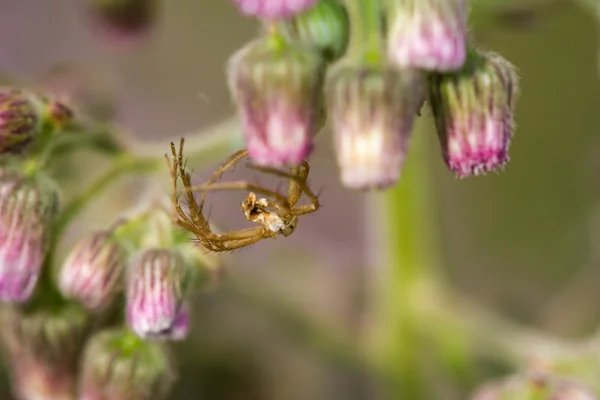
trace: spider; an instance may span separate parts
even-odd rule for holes
[[[224,173],[248,156],[247,150],[240,150],[227,159],[203,185],[193,187],[191,183],[191,175],[185,168],[182,155],[184,143],[182,138],[178,149],[171,143],[171,158],[165,155],[172,179],[171,199],[173,206],[174,219],[178,225],[195,235],[202,246],[210,251],[217,252],[229,251],[245,247],[267,238],[275,238],[279,235],[290,236],[296,228],[299,216],[315,212],[319,207],[318,198],[307,185],[309,165],[305,160],[299,165],[290,167],[289,171],[249,164],[247,168],[289,180],[287,197],[282,194],[245,181],[223,182],[216,182]],[[220,234],[212,231],[207,219],[202,214],[207,191],[242,190],[250,192],[241,204],[241,209],[248,221],[258,224],[254,227]],[[190,209],[187,213],[181,208],[176,184],[180,178],[183,185],[184,194]],[[296,204],[304,194],[311,202],[305,205]],[[197,202],[193,192],[202,192]],[[256,193],[267,197],[257,198]]]

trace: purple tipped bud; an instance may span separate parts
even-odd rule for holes
[[[390,62],[398,66],[436,71],[446,71],[459,69],[465,62],[466,54],[467,5],[465,0],[393,0],[391,7],[391,16],[388,45],[388,58]]]
[[[116,329],[101,332],[92,337],[89,341],[83,354],[81,378],[79,384],[79,400],[158,400],[166,397],[174,381],[171,362],[164,348],[159,344],[141,340],[126,331]]]
[[[430,83],[430,101],[443,151],[443,157],[449,168],[461,178],[482,174],[502,168],[510,160],[507,153],[513,129],[513,110],[518,87],[518,79],[514,66],[499,55],[490,52],[472,53],[463,70],[450,74],[433,74]]]
[[[58,282],[59,288],[65,297],[77,300],[90,310],[99,311],[107,307],[111,302],[123,283],[123,276],[126,265],[126,253],[121,245],[111,232],[105,231],[99,231],[81,239],[72,250],[66,259],[60,271]]]
[[[349,36],[349,19],[348,14],[343,4],[337,0],[319,0],[316,5],[305,12],[297,15],[293,18],[280,21],[282,30],[289,39],[318,49],[329,62],[334,61],[342,56],[345,52],[347,47]]]
[[[328,77],[327,88],[328,113],[331,118],[336,147],[337,161],[340,171],[342,184],[348,188],[361,189],[386,188],[396,183],[400,176],[416,114],[423,101],[423,84],[421,75],[413,71],[401,71],[387,67],[373,67],[357,66],[347,63],[334,68]]]
[[[266,19],[276,19],[287,18],[306,10],[313,6],[319,0],[233,0],[243,14]]]
[[[86,0],[94,23],[97,29],[105,34],[110,39],[117,41],[135,39],[145,35],[152,26],[156,18],[158,6],[157,0]]]
[[[23,90],[12,88],[0,88],[0,153],[6,153],[11,152],[16,153],[20,152],[33,142],[36,137],[43,132],[53,133],[61,129],[72,120],[73,115],[70,109],[64,104],[54,100],[49,100],[42,96]]]
[[[74,307],[63,307],[52,310],[39,310],[27,313],[12,307],[5,307],[2,312],[2,324],[1,337],[11,376],[12,386],[16,399],[45,399],[72,400],[77,372],[77,364],[82,345],[89,326],[90,319],[79,309]]]
[[[134,263],[128,277],[127,304],[127,316],[129,325],[136,334],[142,338],[172,339],[171,340],[183,339],[187,333],[189,325],[189,312],[185,303],[185,299],[193,280],[193,271],[178,252],[162,249],[151,249],[143,252]]]
[[[52,183],[42,178],[27,178],[16,172],[7,170],[0,170],[0,301],[9,302],[20,302],[28,300],[32,293],[43,266],[49,229],[58,208],[58,194]]]
[[[255,163],[268,166],[279,166],[287,164],[298,164],[308,157],[313,148],[313,139],[320,128],[320,117],[322,101],[322,89],[324,62],[318,51],[289,44],[285,44],[274,38],[265,38],[250,43],[235,54],[229,63],[229,83],[232,94],[241,115],[246,144],[250,156]]]

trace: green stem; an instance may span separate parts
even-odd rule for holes
[[[369,266],[373,272],[372,289],[372,319],[368,338],[372,353],[388,372],[389,384],[385,389],[389,398],[404,398],[416,400],[427,397],[422,388],[428,387],[421,382],[422,354],[419,333],[419,316],[416,311],[420,290],[438,279],[437,270],[439,264],[437,230],[435,223],[434,193],[429,168],[428,149],[437,147],[427,138],[434,136],[423,127],[421,118],[413,133],[413,139],[401,180],[397,186],[383,193],[372,195],[370,208],[374,214],[368,217],[376,233],[372,237],[372,257],[377,265]]]
[[[347,0],[346,5],[350,21],[350,36],[349,40],[348,53],[360,58],[367,63],[378,63],[382,61],[384,44],[382,22],[382,0]]]

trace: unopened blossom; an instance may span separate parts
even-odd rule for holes
[[[0,171],[0,301],[11,302],[17,302],[26,301],[31,295],[43,267],[46,248],[46,243],[51,227],[51,223],[57,211],[58,203],[58,195],[53,183],[41,177],[29,177],[15,171],[4,169]]]
[[[27,90],[8,87],[0,88],[0,153],[19,153],[34,143],[36,138],[43,134],[53,134],[66,126],[73,118],[73,112],[64,103]]]
[[[90,319],[77,306],[57,305],[55,309],[42,309],[31,311],[23,311],[11,306],[2,308],[0,321],[3,327],[0,333],[1,341],[11,379],[11,386],[16,399],[33,399],[72,400],[75,389],[78,359],[85,336],[89,328]]]
[[[328,76],[327,87],[327,108],[331,122],[335,141],[336,154],[342,185],[354,189],[382,189],[395,184],[400,177],[409,143],[409,139],[417,112],[423,101],[423,84],[421,74],[410,70],[402,71],[386,66],[364,66],[347,63],[335,67]]]
[[[175,340],[184,338],[189,328],[189,310],[185,303],[187,294],[192,283],[193,272],[182,255],[175,251],[157,248],[143,251],[132,264],[128,277],[127,296],[127,317],[129,325],[134,332],[142,338],[160,338]]]
[[[318,0],[233,0],[240,12],[246,15],[266,19],[276,19],[287,18],[302,12],[308,9],[317,3]]]
[[[101,310],[107,307],[117,292],[121,288],[127,260],[124,249],[111,231],[98,231],[80,239],[75,245],[67,257],[61,268],[58,279],[59,287],[64,296],[75,299],[90,310]]]
[[[324,56],[327,61],[331,62],[336,60],[342,56],[345,52],[348,44],[350,23],[347,11],[343,3],[337,0],[319,0],[316,5],[305,12],[298,15],[293,18],[287,19],[280,22],[281,31],[290,39],[311,47],[317,48]]]
[[[245,139],[249,155],[256,164],[268,166],[279,166],[289,164],[298,164],[308,157],[313,148],[313,138],[321,127],[322,87],[325,63],[318,50],[283,42],[280,38],[267,37],[250,43],[236,53],[229,62],[229,84],[233,98],[238,108],[242,120]]]
[[[390,20],[389,25],[387,54],[390,62],[397,66],[415,68],[436,71],[446,71],[459,69],[464,64],[466,57],[467,0],[390,0],[389,5]]]
[[[155,342],[142,340],[122,329],[114,329],[100,332],[90,339],[83,354],[78,394],[78,400],[157,400],[164,399],[170,390],[174,379],[171,362],[165,349],[159,344]]]
[[[455,172],[458,177],[463,178],[501,169],[509,160],[508,149],[513,132],[513,122],[514,104],[518,89],[518,79],[514,66],[499,55],[491,52],[473,52],[464,68],[459,72],[448,74],[432,74],[430,81],[430,100],[443,153],[444,160],[451,171]]]

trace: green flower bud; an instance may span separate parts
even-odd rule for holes
[[[84,400],[157,400],[165,398],[169,391],[174,380],[172,364],[166,351],[159,343],[144,341],[129,332],[119,329],[100,332],[90,339],[83,355],[81,375],[79,389],[79,399]]]
[[[348,44],[349,34],[349,18],[346,10],[343,4],[337,0],[321,0],[314,6],[303,13],[297,15],[290,19],[282,20],[280,24],[285,35],[291,40],[319,49],[327,61],[332,62],[338,59],[345,53]]]
[[[17,398],[22,399],[43,399],[72,400],[73,396],[78,358],[90,321],[88,317],[79,308],[72,306],[63,306],[57,309],[34,310],[28,314],[13,307],[6,307],[2,312],[0,320],[3,325],[0,338],[5,349],[12,380],[12,386]]]

